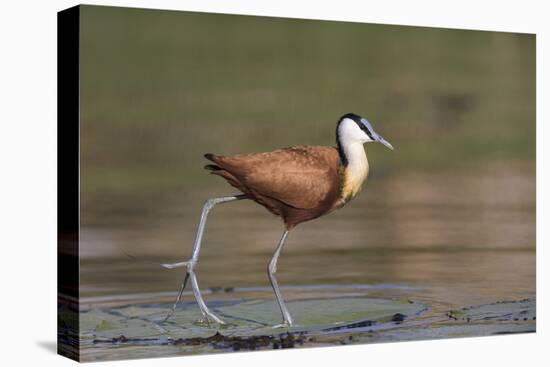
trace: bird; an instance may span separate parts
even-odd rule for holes
[[[374,130],[370,122],[365,118],[353,113],[347,113],[339,118],[336,128],[336,146],[294,146],[266,152],[226,156],[208,153],[203,156],[213,163],[203,167],[211,173],[224,179],[242,194],[207,199],[204,204],[195,239],[191,258],[186,261],[170,264],[161,264],[165,268],[172,269],[182,267],[186,267],[186,274],[175,302],[164,321],[173,314],[189,279],[202,316],[198,321],[210,324],[211,320],[220,324],[226,323],[209,309],[203,299],[199,288],[195,269],[197,265],[204,231],[209,212],[215,205],[247,199],[255,202],[282,219],[285,228],[267,268],[267,274],[282,316],[282,323],[273,327],[291,327],[295,325],[294,321],[286,306],[276,278],[277,262],[290,231],[301,223],[312,220],[341,208],[358,195],[369,172],[369,164],[364,147],[364,143],[377,142],[392,150],[393,146]]]

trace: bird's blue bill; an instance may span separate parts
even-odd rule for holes
[[[393,146],[387,141],[382,137],[379,135],[375,133],[374,136],[375,140],[382,144],[388,148],[392,150],[394,150]]]
[[[393,146],[381,136],[375,132],[372,126],[368,120],[364,118],[361,118],[361,122],[365,127],[369,136],[370,137],[374,140],[382,144],[388,148],[392,150],[394,150]]]

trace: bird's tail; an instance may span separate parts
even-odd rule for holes
[[[205,155],[204,153],[204,157],[209,160],[214,162],[215,160],[215,154],[210,153],[206,153]]]
[[[211,171],[218,171],[222,169],[222,168],[216,165],[210,164],[204,166],[204,169]]]
[[[218,171],[222,169],[222,168],[217,165],[213,164],[209,164],[204,166],[204,169],[211,171]],[[216,157],[217,156],[211,153],[207,153],[203,156],[207,159],[215,163],[218,163],[215,161]]]
[[[211,153],[207,153],[203,155],[207,159],[215,163],[216,164],[209,164],[204,166],[205,169],[211,171],[210,173],[216,175],[223,177],[230,185],[240,190],[245,194],[249,194],[247,188],[243,185],[240,182],[231,172],[227,170],[224,160],[225,156],[216,155]]]

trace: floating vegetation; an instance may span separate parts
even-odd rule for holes
[[[536,299],[524,299],[517,301],[506,301],[445,311],[441,306],[428,307],[423,301],[397,297],[378,298],[362,296],[333,295],[322,298],[295,299],[287,304],[298,324],[290,328],[275,328],[280,316],[275,302],[259,299],[221,300],[210,302],[212,309],[226,321],[225,325],[198,323],[200,314],[194,302],[186,302],[180,305],[171,319],[163,323],[168,307],[164,304],[149,304],[96,308],[80,312],[80,332],[81,360],[86,361],[104,359],[107,352],[111,358],[129,358],[147,355],[147,351],[154,350],[156,356],[231,351],[293,348],[300,347],[443,338],[466,336],[497,335],[536,331]],[[61,330],[71,320],[64,320],[62,312],[60,319]],[[71,312],[66,317],[73,317]]]

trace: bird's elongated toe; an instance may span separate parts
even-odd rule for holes
[[[282,321],[284,322],[280,324],[273,325],[272,328],[276,329],[283,328],[290,328],[295,326],[293,322]]]
[[[210,311],[208,315],[200,318],[197,321],[198,324],[203,325],[209,326],[213,326],[213,324],[223,325],[227,325],[227,323],[216,315],[214,314]]]

